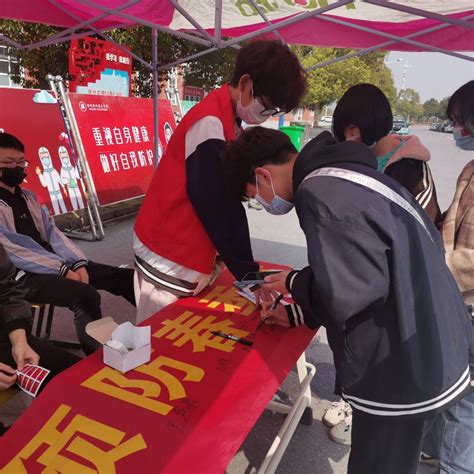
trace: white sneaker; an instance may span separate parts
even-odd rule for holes
[[[328,435],[330,439],[337,443],[345,445],[351,445],[352,418],[352,414],[329,430]]]
[[[335,426],[349,416],[352,416],[352,410],[349,404],[342,399],[338,401],[332,403],[331,407],[328,408],[322,418],[323,422],[326,426],[331,427]]]

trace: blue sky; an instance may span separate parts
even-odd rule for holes
[[[450,95],[460,86],[470,80],[474,79],[474,62],[467,61],[439,53],[433,53],[427,52],[417,53],[395,52],[390,53],[387,59],[388,62],[395,61],[387,66],[392,70],[397,91],[401,88],[405,59],[411,67],[407,67],[407,74],[405,88],[413,88],[420,94],[421,102],[424,102],[432,97],[439,100]],[[396,61],[398,58],[402,58],[404,61]]]

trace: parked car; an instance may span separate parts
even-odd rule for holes
[[[406,118],[403,116],[395,116],[393,120],[392,132],[393,132],[400,135],[408,135],[410,132],[409,124],[407,122]]]
[[[454,124],[452,121],[448,120],[444,122],[442,127],[442,131],[446,133],[453,133],[454,125]]]
[[[318,127],[324,128],[328,128],[332,127],[333,117],[331,116],[321,116],[318,122]]]
[[[429,128],[429,130],[435,131],[439,131],[439,130],[441,126],[441,122],[437,121],[433,122],[432,122]]]

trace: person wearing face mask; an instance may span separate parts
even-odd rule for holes
[[[242,204],[228,195],[223,182],[221,152],[225,142],[233,140],[241,133],[241,122],[248,124],[260,124],[268,118],[291,110],[297,106],[305,91],[306,83],[304,72],[297,58],[286,45],[272,41],[256,41],[245,46],[239,51],[231,81],[208,95],[184,116],[171,137],[164,155],[154,175],[137,218],[134,229],[135,275],[135,292],[138,306],[137,317],[138,323],[181,297],[198,294],[217,274],[221,266],[215,262],[217,254],[237,280],[260,268],[253,258],[246,215]]]
[[[133,288],[133,270],[120,268],[89,261],[80,249],[57,228],[46,207],[41,206],[33,192],[21,187],[29,165],[25,158],[25,147],[19,139],[8,133],[0,133],[0,242],[16,269],[15,279],[22,282],[26,300],[32,303],[46,304],[69,308],[74,314],[74,322],[78,339],[85,353],[89,354],[102,345],[86,334],[85,327],[89,322],[101,318],[100,295],[97,290],[102,289],[127,299],[131,304],[135,304]]]
[[[474,304],[474,162],[472,158],[462,171],[458,179],[454,199],[447,212],[441,228],[441,232],[446,252],[446,261],[455,278],[458,285],[472,311]],[[438,464],[441,473],[474,473],[474,390],[463,399],[438,416],[424,438],[421,461]],[[470,154],[471,159],[474,155],[474,81],[470,81],[458,89],[452,96],[448,104],[447,115],[455,124],[453,136],[457,147],[463,150],[462,155]],[[473,338],[471,344],[470,353],[471,377],[474,377],[474,321],[472,332]]]
[[[371,148],[377,160],[377,169],[400,183],[411,193],[437,226],[441,221],[441,214],[437,200],[435,185],[428,164],[430,153],[422,144],[416,136],[401,137],[390,133],[393,125],[393,118],[391,108],[387,98],[379,88],[371,84],[358,84],[348,89],[339,101],[333,115],[333,133],[339,142],[352,141],[362,142]],[[335,442],[346,445],[350,444],[352,415],[350,405],[342,399],[332,403],[323,416],[323,421],[330,429],[327,435]],[[335,394],[340,395],[336,380]]]
[[[245,131],[236,141],[227,144],[223,160],[228,191],[242,200],[258,196],[270,212],[281,214],[294,205],[307,242],[309,266],[299,271],[283,272],[266,277],[266,287],[284,294],[290,293],[295,303],[290,305],[264,303],[261,316],[267,324],[277,324],[288,328],[303,325],[311,327],[325,326],[343,396],[351,405],[353,412],[352,445],[348,469],[349,474],[383,473],[388,474],[416,474],[425,423],[435,413],[445,409],[463,397],[470,389],[468,354],[470,324],[462,296],[444,260],[442,243],[437,229],[411,194],[396,181],[378,172],[376,159],[367,146],[359,142],[336,142],[329,132],[324,132],[307,144],[298,154],[287,136],[278,131],[255,127]]]
[[[441,220],[441,214],[437,200],[435,185],[428,164],[430,157],[429,150],[420,142],[419,138],[414,135],[403,137],[390,133],[393,125],[393,118],[391,108],[387,98],[379,88],[371,84],[358,84],[348,89],[338,102],[333,115],[333,133],[338,141],[360,141],[370,147],[377,159],[377,169],[394,179],[404,186],[416,199],[437,226]]]

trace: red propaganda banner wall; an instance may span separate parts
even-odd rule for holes
[[[87,94],[121,96],[126,97],[131,96],[132,57],[112,43],[90,37],[71,39],[71,46],[69,52],[69,72],[72,78],[69,84],[69,91]]]
[[[153,119],[153,103],[151,99],[98,96],[83,94],[69,94],[72,106],[81,136],[85,152],[95,185],[100,205],[121,201],[145,194],[154,172]],[[166,100],[159,100],[159,160],[175,127],[174,117],[170,103]]]
[[[30,163],[27,173],[28,175],[23,186],[36,194],[41,204],[47,206],[51,214],[59,214],[83,208],[87,205],[81,175],[68,142],[60,109],[53,95],[49,92],[32,89],[0,88],[0,129],[13,135],[20,139],[25,146],[25,157]]]
[[[148,319],[143,325],[151,325],[152,341],[151,361],[123,374],[103,364],[103,350],[98,351],[54,379],[5,435],[0,438],[0,471],[5,474],[52,472],[157,473],[166,474],[189,473],[197,474],[222,473],[270,400],[316,332],[303,327],[291,329],[278,326],[264,326],[255,333],[260,317],[254,305],[237,294],[228,271],[215,285],[196,297],[183,298]],[[252,348],[211,334],[213,330],[253,340]]]

